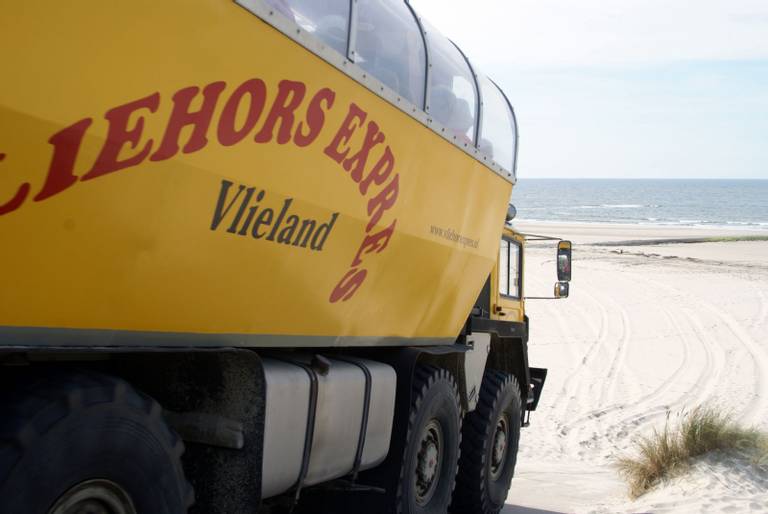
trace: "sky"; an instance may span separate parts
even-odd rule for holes
[[[473,0],[410,0],[416,10],[463,49],[473,63],[503,88],[514,106],[520,129],[518,178],[768,178],[768,0]]]

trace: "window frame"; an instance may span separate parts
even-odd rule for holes
[[[478,76],[471,62],[463,51],[454,41],[449,39],[449,40],[463,57],[469,69],[473,79],[476,95],[476,101],[475,108],[476,116],[473,139],[473,147],[477,149],[480,136],[480,130],[483,113],[482,110],[482,94],[480,90],[480,86]]]
[[[405,0],[405,3],[416,23],[422,38],[425,55],[425,80],[423,86],[424,90],[423,95],[423,103],[421,107],[424,112],[429,113],[430,90],[431,78],[431,55],[430,46],[423,23],[421,19],[408,0]],[[355,4],[355,0],[350,0]]]
[[[341,54],[310,33],[298,26],[295,22],[284,17],[266,4],[265,0],[229,0],[258,18],[336,69],[393,106],[481,164],[487,169],[513,185],[517,182],[515,171],[507,169],[475,145],[479,144],[483,111],[482,95],[479,85],[479,72],[464,54],[474,78],[478,93],[477,112],[477,126],[475,132],[475,144],[457,142],[442,125],[431,117],[424,105],[416,106],[355,64],[355,33],[357,22],[357,11],[356,0],[351,0],[350,21],[348,36],[347,55]],[[429,74],[430,53],[428,43],[424,40],[427,71]],[[417,11],[406,1],[416,18],[419,26],[421,25]],[[427,96],[428,84],[425,79],[424,88],[425,102],[429,101]],[[456,45],[460,52],[465,53]]]
[[[513,144],[512,164],[511,169],[507,168],[498,161],[496,156],[491,156],[493,164],[507,171],[512,180],[513,184],[516,183],[517,157],[519,136],[516,116],[513,108],[507,96],[497,83],[485,74],[476,78],[480,101],[480,115],[478,118],[478,131],[476,145],[478,149],[485,132],[483,125],[485,108],[486,103],[483,97],[482,90],[484,85],[482,81],[487,82],[487,90],[492,91],[495,89],[500,95],[501,103],[506,106],[511,122],[511,127],[513,134],[511,144]],[[481,152],[482,156],[488,154]]]
[[[514,132],[514,140],[513,165],[511,171],[512,175],[516,180],[517,163],[518,159],[519,137],[519,128],[514,108],[509,99],[504,91],[494,80],[489,77],[486,78],[495,86],[502,96],[506,103],[512,120],[512,125]]]
[[[513,238],[504,235],[501,240],[503,242],[509,243],[509,250],[513,244],[517,247],[518,251],[517,265],[518,295],[504,294],[501,290],[501,284],[500,277],[501,273],[500,268],[497,273],[498,277],[498,294],[503,298],[518,301],[522,299],[523,295],[523,276],[522,272],[523,268],[523,246],[521,242]],[[507,255],[507,262],[505,264],[507,272],[507,291],[511,291],[511,277],[509,263],[510,265],[511,251],[508,250]],[[499,268],[503,264],[499,261]]]

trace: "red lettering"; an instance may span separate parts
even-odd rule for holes
[[[79,180],[73,172],[74,167],[81,143],[85,133],[92,122],[92,118],[86,118],[58,132],[49,138],[48,142],[55,147],[45,182],[42,188],[34,198],[35,202],[44,200],[61,192],[70,187]]]
[[[19,208],[24,202],[29,193],[31,187],[29,183],[23,183],[18,189],[16,193],[11,200],[3,204],[0,204],[0,216],[11,212]],[[0,154],[0,162],[4,160],[6,156],[5,154]]]
[[[388,227],[372,235],[367,235],[363,241],[352,263],[353,267],[359,266],[362,262],[361,254],[368,254],[373,252],[380,253],[387,247],[395,229],[397,220],[394,220]]]
[[[140,164],[151,151],[152,139],[148,140],[140,152],[124,160],[118,160],[121,150],[125,144],[129,143],[132,150],[136,149],[140,141],[144,126],[144,117],[139,115],[133,128],[128,128],[131,115],[141,109],[147,109],[152,113],[156,112],[160,99],[159,93],[155,93],[146,97],[111,109],[105,114],[105,118],[109,123],[109,127],[106,140],[96,161],[91,170],[80,179],[84,181],[99,177],[122,169]]]
[[[368,202],[368,215],[371,217],[365,231],[368,232],[377,224],[384,212],[394,206],[399,193],[399,175],[395,175],[392,181],[373,198]]]
[[[14,211],[20,207],[24,202],[29,193],[31,187],[29,183],[23,183],[18,189],[16,193],[11,200],[4,204],[0,205],[0,216],[7,214]]]
[[[303,132],[304,125],[303,121],[299,123],[294,139],[294,143],[299,147],[305,147],[313,143],[320,133],[325,121],[325,113],[321,102],[325,102],[327,111],[332,108],[335,98],[335,93],[327,87],[319,91],[311,100],[307,109],[306,125],[309,129],[306,134]]]
[[[389,176],[394,168],[395,162],[394,156],[389,146],[387,146],[382,157],[379,160],[366,178],[361,181],[359,185],[359,190],[361,194],[365,195],[369,187],[372,182],[380,186]]]
[[[342,278],[331,293],[329,300],[331,303],[335,303],[339,301],[346,301],[350,299],[363,283],[367,275],[367,270],[363,269],[359,270],[355,268],[348,271]]]
[[[160,161],[168,159],[176,155],[179,150],[179,139],[182,128],[189,125],[193,127],[192,133],[183,148],[182,153],[192,153],[200,150],[208,144],[207,134],[218,98],[226,86],[225,82],[219,81],[208,84],[203,90],[203,103],[198,111],[190,112],[191,101],[197,96],[200,89],[195,86],[182,89],[173,95],[174,106],[160,146],[149,160]]]
[[[360,150],[356,154],[345,161],[343,165],[346,170],[351,172],[351,178],[356,182],[360,182],[367,159],[372,148],[377,145],[383,143],[385,139],[385,135],[379,131],[379,127],[374,121],[369,122],[363,144]],[[355,166],[353,170],[351,168]]]
[[[355,104],[351,103],[346,117],[331,143],[324,149],[324,153],[330,157],[338,163],[341,163],[346,157],[349,152],[349,148],[341,149],[341,144],[346,145],[349,141],[354,133],[365,121],[368,114]]]
[[[291,140],[291,132],[294,121],[294,112],[300,105],[306,93],[306,88],[305,83],[286,80],[282,80],[278,86],[278,93],[263,127],[254,138],[257,143],[265,143],[272,140],[275,126],[279,120],[280,126],[276,140],[278,144],[284,144]]]
[[[263,111],[266,99],[266,85],[261,79],[252,79],[243,83],[235,90],[227,101],[223,109],[219,120],[217,133],[219,143],[224,146],[231,146],[242,141],[255,126]],[[235,126],[237,116],[242,100],[247,95],[251,97],[246,118],[242,128],[238,129]]]

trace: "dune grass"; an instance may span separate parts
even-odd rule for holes
[[[665,479],[674,477],[686,471],[695,458],[712,451],[721,451],[738,454],[752,461],[753,466],[768,467],[768,434],[755,429],[744,427],[731,420],[729,414],[712,406],[698,407],[683,415],[681,420],[677,426],[670,428],[669,415],[662,431],[656,430],[650,437],[642,437],[635,441],[635,456],[620,457],[617,464],[620,474],[628,481],[630,496],[636,498],[647,492]]]

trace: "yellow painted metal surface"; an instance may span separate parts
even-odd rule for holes
[[[108,2],[83,0],[75,2],[3,2],[0,30],[0,326],[172,332],[336,336],[454,337],[459,331],[497,257],[499,238],[511,184],[229,0]],[[375,142],[379,131],[385,138],[360,155],[368,133]]]
[[[492,273],[491,282],[493,285],[491,293],[491,303],[492,307],[491,318],[503,321],[514,322],[523,322],[525,314],[524,290],[525,284],[522,278],[524,273],[521,271],[520,296],[519,300],[507,296],[501,295],[498,286],[498,250],[497,252],[497,261]],[[525,270],[525,240],[524,236],[510,229],[505,227],[502,234],[503,236],[521,243],[521,269]]]

